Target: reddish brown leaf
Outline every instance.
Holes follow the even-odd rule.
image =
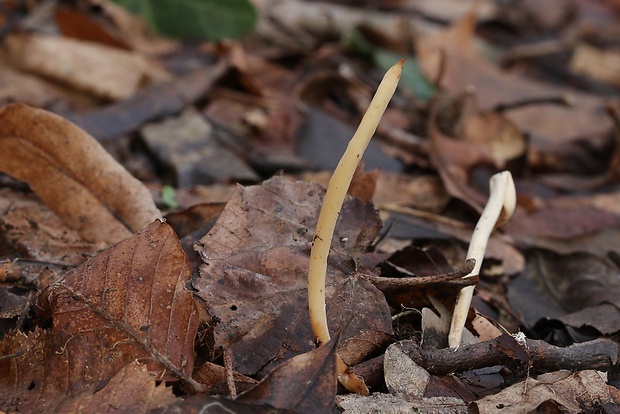
[[[458,141],[447,136],[437,127],[435,116],[431,117],[429,125],[429,134],[431,141],[431,152],[433,161],[445,186],[447,191],[450,195],[463,201],[471,206],[479,212],[481,212],[486,200],[484,193],[485,189],[477,189],[470,184],[470,172],[474,167],[483,166],[489,166],[493,167],[494,163],[487,151],[468,142]]]
[[[136,15],[132,14],[125,8],[112,2],[86,2],[73,2],[69,8],[65,4],[56,8],[54,16],[56,23],[65,36],[104,44],[125,49],[132,49],[148,55],[159,55],[173,52],[180,44],[172,40],[154,36],[150,33],[143,19]]]
[[[56,115],[20,104],[11,104],[0,110],[0,170],[28,183],[38,196],[70,227],[77,230],[87,240],[113,244],[137,231],[160,216],[147,189],[110,156],[92,137],[78,127]]]
[[[196,244],[204,263],[194,284],[199,296],[206,301],[210,313],[219,321],[214,330],[215,346],[231,349],[234,357],[234,368],[245,375],[270,372],[279,362],[314,348],[307,307],[307,274],[311,240],[324,192],[323,187],[313,183],[289,182],[277,176],[267,181],[262,185],[238,190],[229,202],[212,230]],[[345,203],[332,245],[327,280],[327,312],[330,329],[336,330],[347,324],[342,336],[346,339],[356,337],[364,330],[375,331],[377,343],[384,341],[391,332],[391,323],[385,298],[369,281],[354,276],[354,262],[373,239],[378,229],[379,223],[375,210],[349,198]],[[377,347],[366,338],[361,341],[365,346],[364,350],[346,363],[356,362]]]
[[[207,363],[196,369],[193,374],[193,378],[203,386],[205,393],[211,395],[228,396],[230,393],[228,382],[228,378],[229,373],[225,367],[212,363]],[[240,393],[249,389],[256,385],[258,381],[233,371],[232,376],[236,392]]]
[[[546,203],[542,203],[530,212],[523,208],[517,209],[513,218],[506,226],[505,230],[522,242],[534,246],[539,245],[541,239],[549,238],[559,240],[569,240],[595,233],[610,227],[616,227],[620,225],[620,217],[612,212],[586,205],[579,206],[576,201],[572,206],[568,203],[560,203],[552,201]]]
[[[27,336],[21,332],[14,332],[6,336],[0,344],[0,353],[3,357],[0,361],[0,368],[3,374],[0,378],[0,409],[6,411],[14,411],[35,412],[37,408],[40,410],[53,411],[53,407],[60,405],[70,394],[79,392],[80,388],[70,381],[69,362],[73,354],[61,345],[55,343],[52,332],[37,329]],[[92,383],[80,390],[93,392],[94,388]]]
[[[348,190],[347,193],[353,197],[357,197],[364,202],[372,201],[377,185],[377,181],[381,173],[379,169],[367,172],[364,172],[363,163],[362,161],[356,170]]]
[[[36,329],[27,336],[20,332],[14,332],[6,336],[0,344],[0,369],[3,374],[0,378],[0,410],[11,412],[106,412],[112,407],[120,412],[145,413],[151,409],[174,402],[175,398],[171,391],[163,385],[156,386],[156,379],[148,373],[144,366],[135,361],[121,367],[107,384],[89,383],[78,381],[84,372],[72,368],[72,361],[75,356],[72,348],[55,342],[53,332]]]
[[[77,10],[61,6],[56,8],[54,15],[54,19],[59,29],[65,37],[95,42],[121,49],[130,50],[130,47],[114,28],[109,27],[109,22],[94,13],[90,14]]]
[[[46,302],[42,303],[43,308],[48,307],[53,316],[54,341],[57,346],[73,354],[67,380],[73,386],[84,386],[90,384],[104,384],[124,365],[135,359],[145,362],[148,368],[159,377],[172,374],[191,383],[194,355],[194,341],[198,324],[198,315],[191,293],[184,288],[190,276],[188,262],[170,225],[156,221],[143,231],[107,250],[88,262],[66,274],[64,278],[50,286],[44,295]]]
[[[0,231],[2,235],[2,250],[20,252],[21,258],[69,266],[73,267],[82,263],[90,256],[94,255],[106,245],[102,243],[91,243],[84,240],[77,231],[70,229],[60,221],[58,217],[33,194],[24,194],[4,187],[0,192]]]

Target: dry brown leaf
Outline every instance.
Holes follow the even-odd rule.
[[[327,413],[333,411],[338,384],[337,377],[337,353],[339,333],[334,338],[319,348],[293,358],[281,364],[262,381],[254,387],[238,397],[237,401],[248,402],[259,404],[268,404],[281,409],[289,409],[299,414]]]
[[[495,164],[498,169],[505,169],[507,162],[516,159],[525,155],[527,150],[525,138],[513,122],[509,120],[500,113],[489,111],[481,111],[467,117],[463,122],[463,129],[459,135],[460,140],[485,148],[494,160]]]
[[[14,35],[5,39],[11,63],[19,68],[73,87],[103,99],[118,100],[127,99],[147,85],[168,79],[168,75],[163,69],[138,54],[92,42],[86,42],[58,36],[32,35]]]
[[[72,398],[62,404],[57,408],[58,412],[95,413],[102,413],[111,411],[133,413],[131,414],[148,413],[153,409],[167,406],[174,403],[177,399],[170,388],[163,383],[157,384],[157,379],[150,375],[145,366],[137,361],[133,361],[119,370],[105,387],[93,393],[88,393],[78,398]]]
[[[543,286],[545,292],[552,302],[558,304],[567,311],[573,312],[605,303],[610,303],[620,307],[620,279],[618,275],[618,269],[616,265],[610,265],[607,258],[599,258],[586,253],[576,253],[566,256],[558,255],[550,252],[536,253],[534,260],[536,267],[531,273],[538,281],[539,285]]]
[[[19,331],[8,334],[0,344],[0,353],[4,358],[0,360],[0,368],[3,374],[0,378],[0,410],[12,412],[16,411],[33,412],[37,409],[48,411],[53,411],[53,407],[60,405],[70,393],[80,389],[70,382],[69,362],[70,354],[63,349],[61,344],[55,343],[52,332],[37,329],[27,335]],[[83,391],[93,391],[92,383],[89,388],[82,387]]]
[[[208,395],[213,395],[226,396],[230,395],[230,390],[228,385],[230,372],[223,366],[208,362],[195,370],[192,377],[203,386],[204,393]],[[232,377],[237,394],[243,392],[254,386],[259,382],[251,378],[243,375],[237,372],[232,372]]]
[[[485,190],[476,188],[470,183],[470,172],[474,167],[485,166],[494,167],[494,160],[486,150],[468,142],[458,141],[447,136],[439,129],[436,123],[436,119],[433,115],[429,124],[429,135],[431,142],[431,156],[446,189],[450,195],[463,201],[481,213],[486,201]]]
[[[442,79],[442,86],[452,93],[458,94],[469,88],[475,90],[476,99],[481,109],[488,110],[499,104],[504,104],[527,99],[553,96],[557,97],[569,94],[574,98],[575,104],[570,108],[553,105],[531,105],[509,111],[506,115],[522,131],[530,135],[533,149],[557,160],[565,166],[576,156],[566,144],[572,141],[587,141],[590,146],[600,150],[607,142],[607,135],[611,128],[611,122],[603,110],[604,103],[599,97],[556,87],[502,71],[494,65],[484,60],[475,48],[474,37],[475,20],[473,15],[469,14],[448,30],[419,39],[417,48],[420,65],[430,79],[436,79],[443,63],[445,69]]]
[[[57,105],[64,108],[68,107],[75,110],[87,109],[92,107],[95,103],[95,100],[79,93],[31,74],[16,70],[4,63],[4,59],[0,58],[0,104],[5,104],[15,102],[19,102],[38,107],[44,107],[48,108]]]
[[[198,324],[198,313],[191,293],[184,288],[190,277],[189,263],[172,228],[163,222],[156,221],[144,230],[101,253],[55,282],[43,293],[40,308],[53,315],[54,344],[71,355],[70,376],[64,380],[75,386],[86,386],[90,384],[104,384],[123,366],[135,359],[145,362],[149,370],[159,378],[167,378],[172,375],[194,385],[190,377],[194,359],[194,341]]]
[[[71,360],[72,354],[70,349],[56,342],[51,331],[37,329],[27,335],[21,332],[13,332],[7,335],[0,344],[0,355],[5,356],[0,361],[0,369],[3,374],[0,378],[0,410],[9,412],[106,412],[112,407],[120,412],[145,413],[151,409],[173,403],[176,398],[164,384],[156,385],[157,379],[150,375],[143,365],[134,361],[120,368],[107,384],[90,383],[75,381],[82,376],[82,372],[73,370]]]
[[[428,175],[416,176],[407,174],[388,171],[381,171],[377,178],[376,186],[372,200],[375,206],[380,209],[398,206],[405,206],[414,208],[420,210],[438,213],[444,210],[450,199],[450,197],[443,186],[441,181],[436,175]],[[331,176],[331,172],[306,172],[301,176],[303,180],[314,181],[327,186]]]
[[[98,241],[113,244],[137,231],[161,216],[147,189],[108,154],[102,146],[83,130],[58,116],[45,111],[20,104],[11,104],[0,110],[0,170],[16,178],[26,181],[43,202],[59,216],[67,226],[78,231],[84,239],[93,242]]]
[[[600,209],[592,205],[580,204],[577,198],[572,206],[559,198],[544,203],[529,212],[524,208],[517,208],[511,221],[505,226],[505,231],[523,243],[533,246],[539,245],[539,241],[546,238],[558,240],[574,241],[578,238],[602,231],[608,228],[615,228],[620,226],[620,217],[614,213]]]
[[[32,194],[24,194],[4,187],[0,192],[0,231],[2,235],[1,250],[21,253],[19,258],[41,261],[45,266],[45,262],[68,266],[76,266],[82,263],[90,256],[94,255],[105,247],[105,243],[91,243],[84,240],[77,231],[71,229],[64,225],[54,213]]]
[[[347,192],[351,196],[360,198],[363,202],[372,201],[377,187],[377,181],[381,174],[381,170],[377,169],[366,172],[363,167],[363,160],[356,169]]]
[[[505,332],[500,329],[486,316],[482,314],[475,310],[475,316],[471,321],[473,328],[474,332],[479,340],[482,342],[502,336],[501,335]]]
[[[70,7],[57,7],[55,11],[55,20],[59,28],[65,36],[92,41],[126,49],[131,49],[149,55],[160,55],[170,53],[179,48],[179,42],[166,38],[153,36],[149,31],[143,18],[133,14],[126,8],[107,0],[90,0],[83,2],[77,2]]]
[[[214,332],[215,346],[227,348],[233,352],[235,369],[246,375],[263,374],[272,370],[280,362],[315,347],[311,330],[307,305],[307,275],[311,240],[325,189],[315,183],[291,183],[280,177],[275,177],[258,186],[239,189],[229,202],[212,230],[195,245],[204,262],[200,270],[200,276],[193,283],[199,297],[205,300],[210,313],[219,320]],[[369,281],[356,277],[354,262],[375,236],[380,224],[375,210],[349,198],[345,203],[332,245],[326,287],[328,321],[331,329],[336,330],[344,326],[343,339],[357,338],[362,330],[375,331],[374,342],[368,341],[368,333],[359,338],[361,348],[348,364],[357,362],[384,341],[391,332],[391,322],[385,298]]]

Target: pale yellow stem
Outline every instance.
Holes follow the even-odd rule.
[[[325,300],[325,286],[328,255],[336,223],[347,191],[356,168],[371,138],[375,132],[379,122],[388,104],[396,89],[404,62],[404,58],[387,71],[357,129],[330,180],[319,216],[311,249],[308,279],[308,293],[310,317],[313,334],[319,343],[326,343],[330,338],[327,323]]]

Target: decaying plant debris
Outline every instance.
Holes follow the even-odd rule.
[[[254,30],[239,41],[175,42],[149,34],[138,18],[105,1],[60,2],[47,10],[44,1],[0,8],[7,20],[0,83],[0,412],[256,413],[471,412],[615,412],[620,402],[620,253],[620,214],[618,198],[620,60],[611,34],[620,32],[619,9],[611,2],[520,2],[510,7],[488,0],[470,9],[447,0],[429,2],[253,1],[261,16]],[[315,231],[329,180],[387,68],[405,57],[406,61],[395,93],[352,177],[331,240]],[[317,234],[325,248],[325,319],[318,335],[308,309],[308,271]],[[517,192],[499,201],[508,221],[495,225],[501,209],[483,226],[491,177],[512,177]],[[485,248],[477,256],[466,251],[481,213]],[[461,291],[474,293],[465,303],[454,318],[455,301]],[[361,388],[342,387],[346,376],[363,380]],[[64,34],[39,30],[41,20]]]

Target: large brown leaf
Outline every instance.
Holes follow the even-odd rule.
[[[215,346],[231,349],[234,357],[234,368],[245,375],[268,374],[278,363],[315,347],[309,321],[307,294],[307,275],[311,242],[325,189],[316,183],[289,182],[280,177],[275,177],[258,186],[239,189],[229,202],[214,227],[196,245],[196,249],[201,255],[204,262],[200,270],[200,276],[193,283],[198,295],[206,301],[209,311],[219,323],[214,328]],[[355,262],[377,233],[380,223],[376,211],[358,200],[348,198],[344,205],[336,230],[329,262],[326,288],[328,321],[330,329],[337,330],[344,327],[342,347],[349,349],[359,346],[357,354],[344,362],[354,363],[376,349],[391,333],[391,318],[384,296],[368,281],[355,275]]]
[[[20,104],[11,104],[0,110],[0,171],[27,182],[39,197],[70,227],[77,230],[88,241],[102,241],[109,244],[116,243],[161,216],[152,199],[148,190],[109,155],[102,146],[83,130],[58,116],[45,111]]]
[[[151,409],[175,402],[175,398],[170,389],[162,385],[156,386],[157,379],[149,375],[144,366],[134,361],[122,367],[107,384],[87,384],[75,382],[83,372],[73,369],[71,361],[73,354],[70,346],[63,347],[55,342],[53,332],[38,329],[26,335],[21,332],[13,332],[6,336],[0,344],[0,353],[3,357],[0,361],[0,410],[10,412],[105,412],[112,407],[119,412],[146,413]]]
[[[72,355],[67,381],[71,388],[105,383],[123,366],[135,359],[145,362],[149,370],[161,378],[171,374],[193,384],[190,377],[194,363],[194,341],[198,324],[198,315],[192,294],[184,288],[190,276],[189,263],[172,228],[167,224],[157,221],[136,235],[101,253],[95,258],[66,274],[64,278],[52,284],[43,295],[42,308],[53,314],[54,340],[57,348]]]

